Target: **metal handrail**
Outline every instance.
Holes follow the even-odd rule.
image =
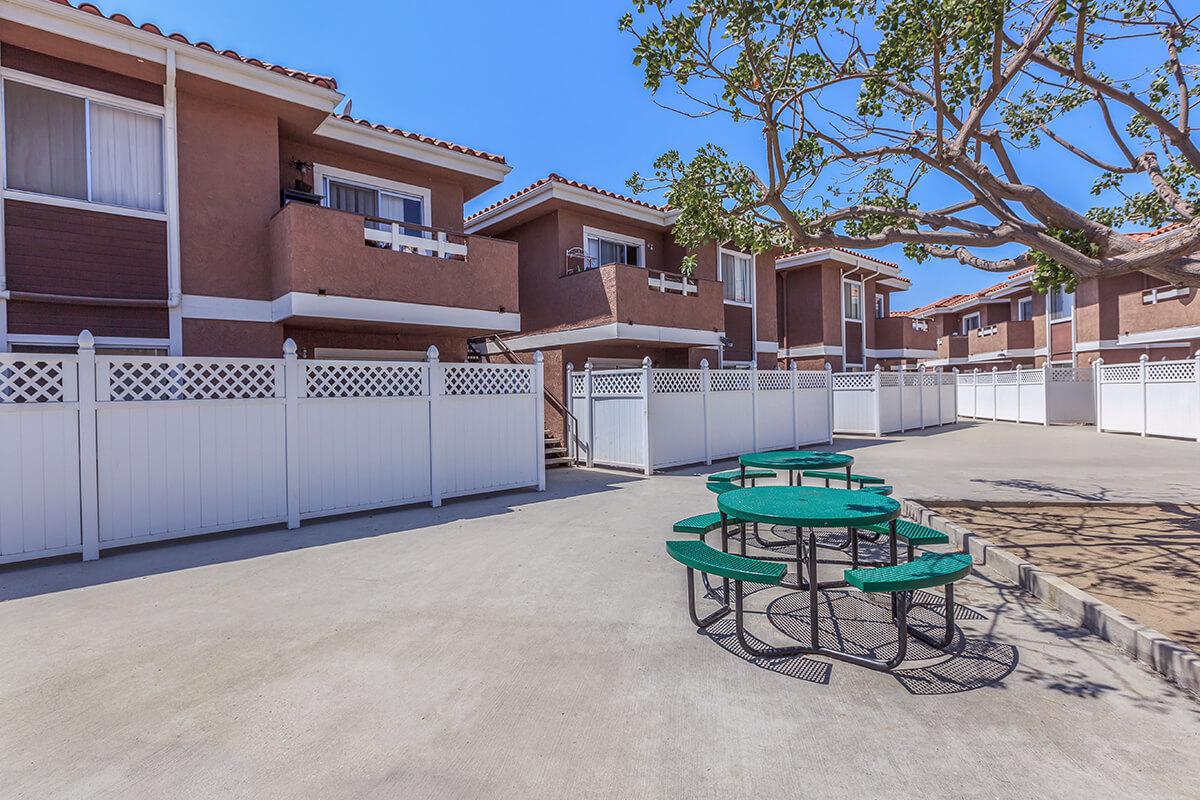
[[[577,458],[582,446],[582,442],[578,435],[579,426],[578,420],[566,406],[548,391],[550,390],[543,388],[544,399],[557,411],[570,421],[568,429],[576,446],[575,452]],[[482,338],[495,344],[500,353],[511,363],[519,365],[523,364],[516,355],[498,335],[491,335]]]

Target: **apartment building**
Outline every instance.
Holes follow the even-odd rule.
[[[773,256],[741,253],[714,243],[690,252],[676,243],[671,234],[675,211],[552,174],[468,218],[465,231],[511,241],[519,246],[519,290],[523,308],[520,333],[500,336],[484,345],[492,356],[506,350],[527,355],[537,349],[545,354],[548,391],[560,400],[564,394],[565,366],[601,368],[640,366],[646,356],[661,367],[696,367],[706,358],[712,367],[775,367],[777,347]],[[697,258],[693,275],[680,274],[681,263],[688,254]]]
[[[834,370],[872,370],[877,365],[887,369],[905,365],[913,366],[935,354],[935,338],[925,320],[903,318],[892,314],[893,295],[911,287],[898,265],[858,253],[832,248],[816,248],[779,257],[776,261],[776,293],[780,348],[777,355],[782,368],[794,365],[800,369],[818,369],[828,362]]]
[[[0,8],[0,69],[3,115],[0,274],[0,350],[70,350],[80,330],[91,329],[102,349],[190,355],[277,356],[286,337],[295,339],[303,356],[417,358],[433,343],[450,359],[463,359],[470,337],[520,331],[516,244],[464,234],[463,203],[501,182],[510,170],[502,156],[339,114],[345,98],[334,79],[274,65],[103,13],[88,3],[76,7],[59,0],[6,0]]]
[[[1172,360],[1190,357],[1200,346],[1200,306],[1195,289],[1172,286],[1140,272],[1106,279],[1082,279],[1073,293],[1061,288],[1043,295],[1032,290],[1033,268],[1027,268],[1008,276],[1007,280],[975,293],[951,296],[902,314],[912,320],[926,320],[936,335],[937,356],[922,362],[934,366],[1007,370],[1018,366],[1040,366],[1047,362],[1085,367],[1101,356],[1108,363],[1136,362],[1143,353],[1154,360]],[[1149,238],[1175,228],[1169,225],[1158,230],[1134,235]]]

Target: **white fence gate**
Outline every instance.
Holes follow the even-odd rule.
[[[1093,370],[1046,366],[1034,369],[1018,367],[1014,370],[962,373],[957,375],[958,412],[960,417],[978,419],[1047,425],[1054,423],[1089,423],[1095,421]]]
[[[832,441],[831,373],[827,371],[727,370],[695,369],[656,369],[646,364],[640,369],[592,371],[590,364],[580,373],[568,366],[571,413],[580,428],[567,438],[579,441],[576,459],[590,466],[597,464],[637,469],[649,474],[655,469],[711,461],[754,451],[797,447]]]
[[[1137,364],[1105,365],[1101,359],[1094,362],[1096,397],[1096,424],[1099,431],[1136,433],[1142,435],[1173,437],[1200,440],[1200,352],[1193,360],[1150,362],[1145,354]]]
[[[883,372],[878,366],[873,372],[846,372],[833,374],[834,433],[880,435],[887,433],[902,432],[953,423],[957,417],[953,375],[924,369]]]
[[[442,498],[530,486],[544,487],[543,378],[540,354],[533,365],[441,364],[433,347],[426,362],[299,361],[289,340],[283,359],[229,359],[96,356],[90,334],[80,336],[79,356],[0,355],[0,440],[9,445],[0,461],[0,563],[71,553],[94,559],[102,548],[285,522],[295,528],[303,519],[418,502],[441,503]]]

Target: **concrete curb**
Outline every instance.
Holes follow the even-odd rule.
[[[1189,648],[1128,616],[1063,579],[1036,566],[1006,551],[968,529],[951,521],[916,501],[906,499],[903,503],[904,516],[948,535],[959,549],[970,554],[975,563],[1009,581],[1055,608],[1073,622],[1111,643],[1186,690],[1200,695],[1200,656]]]

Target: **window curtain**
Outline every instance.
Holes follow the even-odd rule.
[[[92,160],[92,201],[100,203],[157,211],[164,210],[164,183],[162,122],[159,118],[91,102],[89,114]]]
[[[84,100],[20,83],[4,81],[7,184],[9,188],[83,200],[87,199],[86,113]]]
[[[737,302],[750,302],[750,259],[722,252],[722,277],[724,296],[726,300]]]
[[[422,201],[416,198],[386,193],[380,193],[380,209],[379,216],[392,220],[420,225],[424,224]],[[403,232],[409,236],[427,238],[426,233],[418,228],[414,229],[405,228]]]

